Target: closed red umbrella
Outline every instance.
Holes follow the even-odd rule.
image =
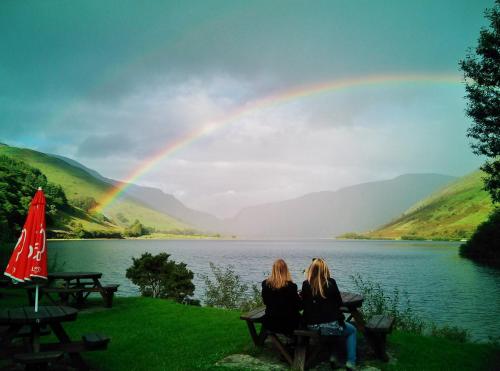
[[[16,281],[21,282],[30,281],[34,278],[47,279],[47,258],[46,237],[45,228],[46,230],[45,209],[46,201],[43,191],[39,188],[34,197],[30,205],[27,218],[19,239],[14,249],[4,274]],[[35,311],[38,307],[38,284],[37,286],[35,304]]]

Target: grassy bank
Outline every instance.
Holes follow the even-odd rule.
[[[228,354],[239,353],[255,354],[259,352],[252,345],[245,323],[239,319],[240,312],[202,307],[185,306],[164,300],[135,297],[136,298],[116,298],[113,309],[102,309],[100,299],[92,303],[90,309],[79,314],[77,322],[65,323],[65,328],[73,339],[77,339],[84,333],[99,332],[110,336],[112,340],[107,351],[86,353],[84,357],[92,366],[101,370],[171,370],[222,369],[213,365]],[[412,335],[407,333],[396,332],[389,338],[389,349],[396,359],[394,363],[388,364],[372,361],[367,363],[384,370],[439,370],[443,369],[466,370],[492,370],[498,349],[489,344],[463,344],[445,339]],[[0,301],[0,307],[11,307],[25,304],[24,290],[4,290],[0,291],[3,295]]]

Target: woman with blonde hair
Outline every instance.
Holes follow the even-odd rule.
[[[266,306],[266,310],[263,323],[265,327],[272,331],[282,333],[288,335],[292,335],[294,330],[298,328],[301,318],[299,311],[301,308],[301,301],[297,291],[297,285],[293,282],[289,271],[287,265],[283,259],[279,259],[274,262],[271,275],[267,279],[262,282],[262,295],[263,301]]]
[[[302,297],[304,310],[303,315],[304,321],[309,329],[318,331],[322,335],[339,336],[341,335],[346,336],[347,354],[346,368],[350,369],[354,369],[356,360],[356,328],[351,324],[344,321],[344,317],[340,308],[342,304],[341,296],[336,282],[331,276],[330,271],[326,263],[323,259],[315,258],[307,270],[307,280],[304,281],[302,287]],[[336,357],[332,354],[329,361],[336,364]]]

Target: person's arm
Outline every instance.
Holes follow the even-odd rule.
[[[267,285],[265,279],[262,283],[262,288],[261,293],[263,301],[263,303],[267,306],[269,302],[269,289]]]
[[[341,295],[335,280],[334,279],[330,279],[331,285],[332,283],[332,288],[333,298],[340,308],[341,305],[342,306],[343,303]]]

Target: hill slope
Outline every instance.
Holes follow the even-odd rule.
[[[252,207],[243,210],[235,217],[226,221],[225,232],[247,237],[262,238],[270,237],[275,238],[305,238],[332,237],[346,232],[361,231],[374,228],[399,215],[417,201],[456,178],[448,176],[433,174],[407,174],[390,180],[366,183],[344,188],[337,191],[328,191],[309,194],[296,199]]]
[[[89,172],[66,161],[56,157],[32,150],[0,145],[0,154],[6,155],[25,162],[31,166],[40,169],[47,177],[49,181],[62,186],[70,202],[82,197],[92,197],[97,200],[101,199],[104,194],[110,190],[111,185],[96,177],[92,176]],[[106,216],[112,219],[116,225],[122,227],[138,219],[146,226],[165,231],[169,231],[191,229],[189,225],[181,222],[170,216],[152,209],[140,202],[129,197],[124,197],[113,203],[106,211]],[[86,230],[96,230],[105,228],[83,212],[78,221],[82,223]],[[67,215],[68,223],[75,220],[75,216]]]
[[[146,205],[150,208],[171,216],[180,221],[188,224],[200,230],[208,232],[216,232],[220,230],[222,221],[214,216],[210,214],[195,210],[187,207],[180,201],[172,195],[168,194],[157,188],[142,186],[131,184],[125,190],[126,194]],[[96,171],[88,168],[75,160],[63,156],[55,155],[50,155],[61,159],[76,167],[80,168],[89,173],[91,176],[111,185],[119,183],[112,179],[104,177]]]
[[[446,238],[455,239],[468,238],[480,223],[485,220],[493,208],[488,193],[483,190],[482,172],[476,171],[453,182],[418,202],[396,219],[376,230],[368,233],[368,236],[376,238],[399,238],[403,237],[414,238]]]

